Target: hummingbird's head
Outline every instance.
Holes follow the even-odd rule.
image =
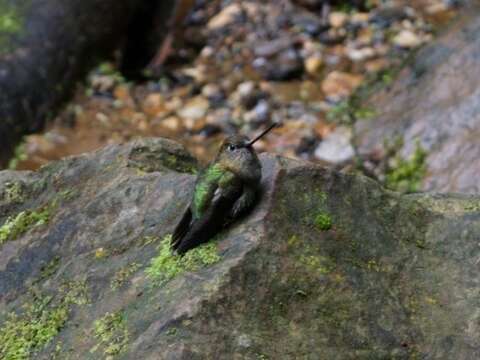
[[[261,166],[258,158],[248,138],[244,136],[235,135],[225,139],[221,146],[216,159],[216,162],[224,168],[247,180],[258,180],[261,176]]]
[[[253,140],[249,140],[247,137],[238,135],[228,137],[222,144],[216,159],[217,164],[218,163],[227,170],[231,171],[245,180],[259,181],[261,177],[261,165],[253,147],[253,144],[274,128],[278,124],[274,123]]]

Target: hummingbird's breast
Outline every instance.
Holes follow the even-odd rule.
[[[250,183],[258,183],[261,178],[261,164],[255,152],[248,149],[242,149],[239,151],[225,163],[225,168],[232,172],[242,180],[242,181]]]

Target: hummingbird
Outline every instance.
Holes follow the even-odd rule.
[[[261,164],[252,145],[278,125],[274,123],[254,139],[250,140],[244,136],[236,135],[225,138],[214,160],[200,172],[196,180],[193,196],[190,204],[184,213],[182,218],[173,232],[171,246],[175,254],[182,255],[189,250],[207,241],[225,226],[252,208],[256,201],[261,179]]]

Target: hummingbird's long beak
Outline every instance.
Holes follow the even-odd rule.
[[[259,135],[257,137],[246,144],[246,147],[250,147],[256,142],[269,132],[274,128],[280,124],[277,123],[273,123],[272,125],[265,130]]]

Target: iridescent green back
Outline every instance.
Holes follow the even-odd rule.
[[[192,209],[193,217],[196,219],[200,218],[208,207],[218,186],[218,183],[224,173],[218,164],[212,164],[200,173],[195,187],[192,205]]]

